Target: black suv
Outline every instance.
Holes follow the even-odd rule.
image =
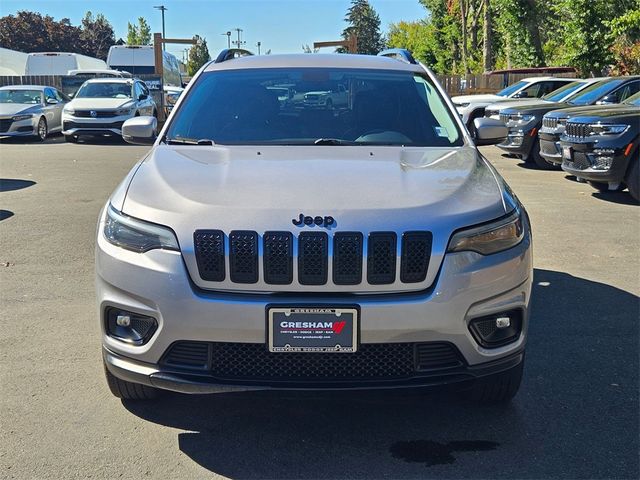
[[[559,103],[548,101],[500,110],[500,118],[509,128],[509,133],[507,139],[497,146],[503,150],[519,156],[526,162],[535,164],[538,168],[545,169],[554,168],[547,156],[547,152],[556,152],[556,144],[544,145],[554,134],[555,130],[545,128],[543,117],[551,111],[566,111],[561,109],[576,107],[582,108],[596,104],[613,104],[618,103],[640,90],[640,77],[618,77],[603,79],[594,83],[563,102]],[[559,164],[561,160],[559,150],[557,150],[558,162],[554,162]],[[553,142],[559,141],[557,137]]]
[[[595,107],[589,105],[608,105],[617,104],[622,102],[640,91],[640,76],[628,76],[626,77],[615,77],[584,91],[582,95],[572,100],[574,107],[562,109],[555,109],[544,115],[539,133],[540,155],[543,159],[558,167],[562,164],[562,152],[560,146],[560,137],[564,131],[567,120],[572,117],[580,115],[588,115]]]
[[[572,117],[566,124],[564,134],[559,138],[562,154],[562,169],[571,174],[586,180],[598,191],[621,190],[626,186],[635,200],[640,200],[640,186],[639,155],[638,147],[640,142],[640,92],[621,104],[602,109],[597,109],[581,115]]]

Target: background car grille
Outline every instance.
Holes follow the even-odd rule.
[[[164,355],[161,364],[165,366],[186,371],[205,373],[222,380],[241,381],[326,381],[399,379],[419,376],[423,372],[454,369],[464,365],[460,352],[451,344],[445,342],[362,344],[356,353],[349,354],[315,353],[271,353],[264,344],[214,342],[185,342],[174,343]]]
[[[328,282],[329,260],[329,242],[333,241],[332,268],[332,280],[335,285],[357,285],[363,282],[364,245],[367,241],[367,283],[374,285],[393,284],[396,280],[397,238],[395,232],[372,232],[366,241],[361,232],[338,232],[331,237],[325,232],[303,232],[296,238],[288,231],[267,231],[261,238],[256,231],[232,231],[229,235],[229,278],[233,283],[248,284],[259,282],[259,242],[262,241],[263,281],[268,284],[279,285],[291,284],[294,279],[293,261],[297,261],[298,282],[302,285],[324,285]],[[420,283],[426,279],[432,250],[432,234],[426,231],[404,232],[402,237],[400,262],[400,280],[404,283]],[[225,234],[219,230],[197,230],[194,234],[195,257],[200,277],[204,280],[218,282],[225,281]],[[297,250],[297,258],[293,257]]]
[[[543,117],[542,126],[548,128],[553,129],[557,128],[557,118],[553,117],[545,117],[547,116]]]
[[[579,170],[583,170],[593,167],[589,159],[584,152],[574,152],[571,160],[564,159],[564,163],[569,167]]]
[[[499,117],[501,122],[505,123],[505,124],[509,122],[510,118],[510,115],[508,114],[500,114]]]
[[[585,138],[589,136],[591,132],[591,128],[589,124],[568,122],[565,128],[565,135],[570,137],[579,138]]]
[[[100,111],[96,110],[95,113],[97,115],[93,116],[91,114],[91,110],[76,110],[73,115],[73,116],[81,118],[104,118],[113,117],[117,116],[115,111]]]
[[[0,132],[7,132],[10,128],[13,122],[13,120],[11,119],[0,119]]]
[[[120,121],[119,122],[103,123],[99,123],[95,122],[89,123],[69,121],[64,121],[63,130],[67,130],[76,128],[95,129],[93,130],[102,129],[121,129],[124,122]]]

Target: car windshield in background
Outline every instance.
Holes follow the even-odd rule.
[[[572,82],[561,87],[541,97],[544,100],[555,102],[558,102],[569,95],[580,87],[585,84],[582,82]]]
[[[94,83],[86,83],[80,88],[75,97],[76,98],[132,98],[132,85],[127,83],[117,82],[112,83],[104,82],[98,82]]]
[[[601,82],[598,82],[588,87],[579,94],[568,101],[569,104],[576,105],[589,105],[594,103],[602,97],[622,83],[624,81],[623,77],[610,80],[605,80]]]
[[[640,92],[638,92],[621,103],[632,105],[635,106],[640,106]]]
[[[168,141],[188,143],[207,141],[219,144],[335,145],[462,146],[462,137],[453,117],[437,90],[428,78],[411,72],[357,69],[305,68],[253,69],[203,73],[188,94],[170,125],[166,137]]]
[[[37,90],[21,90],[23,89],[12,90],[6,89],[8,90],[0,90],[0,103],[7,103],[30,104],[41,104],[41,91]]]
[[[510,95],[514,93],[523,87],[529,84],[529,82],[524,81],[520,81],[516,83],[515,83],[496,93],[496,95],[504,97],[508,97]]]

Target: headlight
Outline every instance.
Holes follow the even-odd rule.
[[[601,124],[590,124],[590,135],[607,135],[620,134],[625,132],[629,127],[629,125],[609,124]]]
[[[524,234],[524,230],[522,216],[522,209],[516,208],[512,213],[496,221],[483,225],[462,230],[454,234],[449,243],[448,252],[473,251],[485,255],[496,253],[506,250],[515,246],[522,241]]]
[[[175,235],[169,228],[139,220],[125,215],[117,211],[109,204],[104,229],[104,234],[106,239],[113,244],[126,249],[140,253],[146,252],[153,249],[163,249],[180,251]]]
[[[72,108],[68,107],[64,107],[63,109],[63,113],[71,115],[73,115],[75,114],[75,110]]]
[[[466,103],[455,103],[454,106],[458,108],[465,108],[469,106],[471,104],[468,102]]]
[[[129,115],[132,113],[133,107],[129,107],[127,108],[123,108],[115,111],[115,114],[118,116],[125,115]]]
[[[567,118],[558,118],[557,121],[557,125],[560,126],[565,126],[567,122]]]
[[[509,115],[509,121],[514,124],[519,125],[524,125],[535,119],[535,115],[524,114],[526,115],[520,114],[511,114],[513,115]]]
[[[31,118],[34,116],[31,114],[25,114],[21,115],[17,115],[13,117],[12,118],[13,121],[17,121],[26,120]]]

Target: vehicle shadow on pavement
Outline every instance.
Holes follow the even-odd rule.
[[[639,297],[609,285],[574,277],[566,273],[537,269],[534,276],[534,294],[524,381],[519,394],[509,406],[478,406],[451,394],[427,394],[417,391],[369,392],[255,392],[197,396],[168,394],[156,403],[122,402],[132,414],[158,424],[186,431],[178,434],[178,448],[191,459],[212,472],[232,478],[417,478],[432,477],[457,478],[521,478],[638,477],[638,327]]]
[[[4,178],[0,178],[0,192],[5,192],[18,190],[30,187],[36,184],[36,182],[31,180],[12,179]]]

